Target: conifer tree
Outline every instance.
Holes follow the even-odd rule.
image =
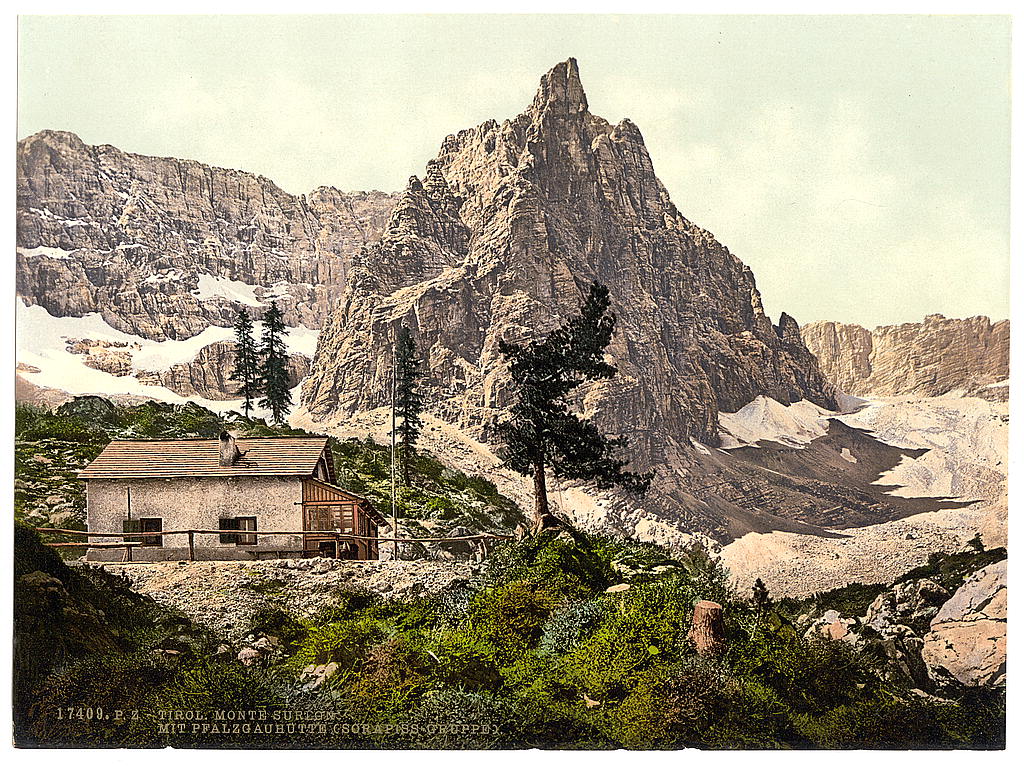
[[[606,438],[592,422],[571,412],[569,398],[572,392],[585,383],[613,377],[618,371],[604,359],[604,350],[610,341],[615,325],[615,316],[609,312],[608,288],[594,282],[579,312],[544,338],[524,345],[500,341],[499,350],[508,363],[516,391],[509,418],[496,424],[496,430],[506,449],[505,465],[517,472],[532,477],[534,486],[534,530],[560,526],[560,521],[549,512],[545,473],[550,469],[555,477],[593,481],[602,489],[617,485],[642,496],[648,488],[654,473],[639,474],[623,470],[627,461],[616,456],[617,452],[628,445],[626,438]]]
[[[396,367],[396,389],[395,404],[400,455],[403,484],[409,485],[409,463],[422,427],[421,413],[424,405],[423,397],[418,387],[418,381],[423,375],[422,362],[417,355],[416,343],[410,330],[403,325],[399,331],[396,343],[395,363]]]
[[[263,323],[262,352],[263,356],[261,372],[263,396],[258,405],[270,410],[273,422],[282,425],[292,403],[288,383],[288,357],[285,339],[287,331],[283,321],[283,315],[276,303],[272,301],[270,309],[264,314]]]
[[[242,412],[247,418],[253,408],[253,402],[261,394],[261,384],[260,361],[253,334],[253,323],[246,309],[242,308],[238,313],[234,326],[236,342],[235,365],[229,379],[239,384],[238,394],[243,398]]]

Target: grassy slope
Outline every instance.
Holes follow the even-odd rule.
[[[481,585],[404,603],[386,602],[368,594],[341,595],[336,607],[307,622],[277,611],[258,616],[252,632],[277,638],[282,650],[248,669],[233,659],[239,647],[217,654],[217,640],[132,592],[107,574],[68,568],[24,529],[17,534],[17,622],[20,668],[16,686],[17,736],[21,744],[232,746],[256,747],[288,743],[308,747],[499,747],[624,748],[997,747],[1003,742],[1004,708],[1000,691],[958,691],[947,701],[923,698],[876,675],[870,660],[841,642],[803,639],[780,611],[761,612],[728,590],[726,573],[698,550],[674,559],[655,546],[581,534],[546,535],[500,546]],[[362,723],[359,733],[327,726],[322,733],[249,733],[159,732],[159,710],[198,710],[212,722],[215,710],[263,711],[270,722],[290,711],[331,723]],[[687,637],[694,602],[705,597],[719,600],[726,608],[727,652],[715,660],[699,658]],[[139,712],[137,718],[103,724],[58,715],[62,706],[99,706],[108,711]],[[303,668],[336,663],[337,674],[317,689],[304,689]],[[60,587],[40,587],[40,570],[61,581]],[[439,725],[468,724],[467,732],[443,732]],[[625,581],[629,589],[607,594],[608,586]]]

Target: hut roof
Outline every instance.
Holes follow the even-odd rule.
[[[167,440],[122,440],[112,442],[78,475],[84,479],[268,476],[312,477],[327,448],[328,437],[240,438],[235,442],[242,455],[230,466],[220,466],[220,439]]]

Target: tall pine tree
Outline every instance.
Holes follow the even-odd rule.
[[[238,313],[234,326],[236,342],[235,365],[229,379],[239,384],[238,394],[243,398],[243,414],[248,417],[253,408],[254,400],[261,394],[261,382],[260,361],[253,334],[253,323],[246,309],[242,308]]]
[[[269,410],[273,421],[278,424],[283,424],[292,403],[289,388],[288,357],[285,339],[287,331],[283,321],[283,314],[273,301],[270,308],[263,317],[262,358],[261,375],[263,387],[263,397],[258,404]]]
[[[610,341],[615,325],[615,316],[609,312],[608,288],[594,282],[579,312],[543,339],[523,345],[501,341],[498,349],[508,363],[516,394],[508,419],[496,424],[497,434],[506,446],[506,466],[517,472],[532,477],[534,486],[534,530],[560,526],[560,522],[549,510],[546,473],[549,469],[555,477],[593,481],[602,489],[617,485],[642,496],[648,488],[654,473],[639,474],[623,470],[627,462],[615,454],[627,445],[626,438],[605,438],[592,422],[572,413],[569,396],[584,383],[614,377],[616,368],[604,360],[604,350]]]
[[[399,443],[399,455],[403,481],[403,485],[409,486],[409,464],[422,427],[421,413],[424,405],[423,397],[418,387],[418,381],[423,375],[422,362],[417,355],[416,343],[409,328],[403,325],[399,331],[396,343],[395,363],[396,367],[396,378],[395,415],[398,422],[396,430]]]

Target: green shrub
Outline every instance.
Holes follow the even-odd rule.
[[[957,718],[959,713],[957,704],[918,699],[914,700],[876,700],[839,706],[815,718],[805,717],[799,720],[800,733],[813,745],[821,748],[920,749],[936,749],[962,747],[972,745],[949,730],[948,723]],[[995,747],[999,744],[973,744]]]
[[[611,585],[613,576],[610,566],[591,545],[588,537],[581,533],[561,533],[557,535],[548,532],[519,541],[505,543],[497,548],[488,563],[488,577],[493,582],[528,581],[543,583],[551,589],[570,597],[590,597]]]
[[[686,582],[678,577],[662,581],[634,586],[630,590],[602,598],[608,606],[598,627],[560,660],[560,666],[570,681],[581,691],[596,699],[621,699],[637,675],[656,665],[670,662],[691,652],[686,639],[692,617],[692,605],[695,599]]]
[[[518,653],[535,644],[541,634],[541,628],[544,622],[561,601],[561,597],[549,588],[530,581],[514,581],[495,586],[475,596],[472,601],[469,620],[482,637],[493,644],[507,657]]]
[[[768,625],[754,636],[744,637],[735,634],[729,645],[728,658],[735,675],[764,685],[773,690],[797,712],[820,712],[866,698],[879,688],[879,680],[871,673],[866,659],[846,643],[822,638],[805,639],[799,636],[788,623],[776,622]]]
[[[539,649],[542,654],[551,655],[560,655],[571,651],[596,628],[607,608],[603,602],[595,600],[589,601],[577,601],[564,606],[552,614],[543,625]]]
[[[454,689],[434,692],[426,696],[410,714],[407,721],[412,729],[410,740],[418,747],[433,749],[485,749],[517,746],[523,742],[523,714],[516,702],[506,697],[483,691],[467,691]]]
[[[267,606],[257,610],[250,621],[249,633],[276,636],[287,648],[301,643],[308,634],[309,630],[305,625],[283,610],[277,607]]]

